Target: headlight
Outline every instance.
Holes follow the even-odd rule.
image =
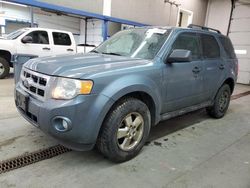
[[[80,94],[90,94],[91,91],[93,86],[93,82],[90,80],[80,80],[64,78],[57,78],[55,86],[52,91],[52,98],[57,99],[71,99]]]

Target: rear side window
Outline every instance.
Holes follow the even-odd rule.
[[[226,53],[227,57],[227,58],[231,59],[235,59],[236,57],[233,46],[229,38],[225,37],[219,37],[219,39]]]
[[[54,44],[57,45],[70,46],[71,45],[71,41],[69,35],[65,33],[55,32],[52,33],[53,36]]]
[[[216,40],[213,36],[204,34],[201,34],[201,39],[202,47],[203,57],[206,59],[211,59],[220,58],[220,48]]]
[[[176,49],[190,50],[192,53],[192,59],[195,60],[200,59],[201,54],[200,56],[199,40],[196,34],[194,33],[181,33],[177,38],[173,44],[172,47],[172,51]]]

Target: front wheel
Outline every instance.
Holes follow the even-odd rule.
[[[9,75],[10,68],[9,64],[6,59],[5,59],[1,57],[0,58],[0,79],[2,79]]]
[[[225,114],[228,108],[230,103],[231,91],[231,90],[228,84],[224,84],[218,91],[216,96],[214,102],[213,106],[206,108],[207,113],[212,117],[215,118],[222,118]]]
[[[134,157],[139,153],[147,139],[150,131],[151,121],[150,112],[146,104],[139,100],[134,98],[128,98],[119,102],[111,112],[107,116],[105,120],[98,138],[97,147],[102,154],[107,157],[112,161],[117,162],[123,162],[129,160]]]

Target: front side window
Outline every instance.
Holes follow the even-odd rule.
[[[153,59],[156,55],[166,40],[171,30],[167,29],[158,29],[156,28],[152,29],[148,29],[142,28],[144,29],[135,29],[127,30],[119,32],[103,43],[93,51],[93,52],[106,54],[124,56],[136,58],[149,59]]]
[[[192,56],[192,60],[195,60],[200,59],[201,54],[200,56],[199,40],[196,34],[194,33],[181,33],[176,39],[172,46],[172,51],[176,49],[188,50],[191,51]]]
[[[49,44],[49,42],[48,33],[45,31],[35,31],[31,32],[27,35],[25,36],[29,36],[32,37],[32,43],[35,44]]]
[[[201,34],[201,39],[202,47],[203,57],[206,59],[213,59],[220,58],[220,49],[218,44],[216,40],[213,36],[205,34]]]
[[[52,34],[53,36],[54,44],[57,45],[70,46],[71,44],[71,40],[68,34],[64,33],[57,32],[53,32]]]

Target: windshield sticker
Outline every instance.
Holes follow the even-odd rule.
[[[162,35],[166,33],[167,30],[156,28],[152,28],[154,29],[148,29],[146,33],[146,38],[150,38],[153,34],[162,34]]]

